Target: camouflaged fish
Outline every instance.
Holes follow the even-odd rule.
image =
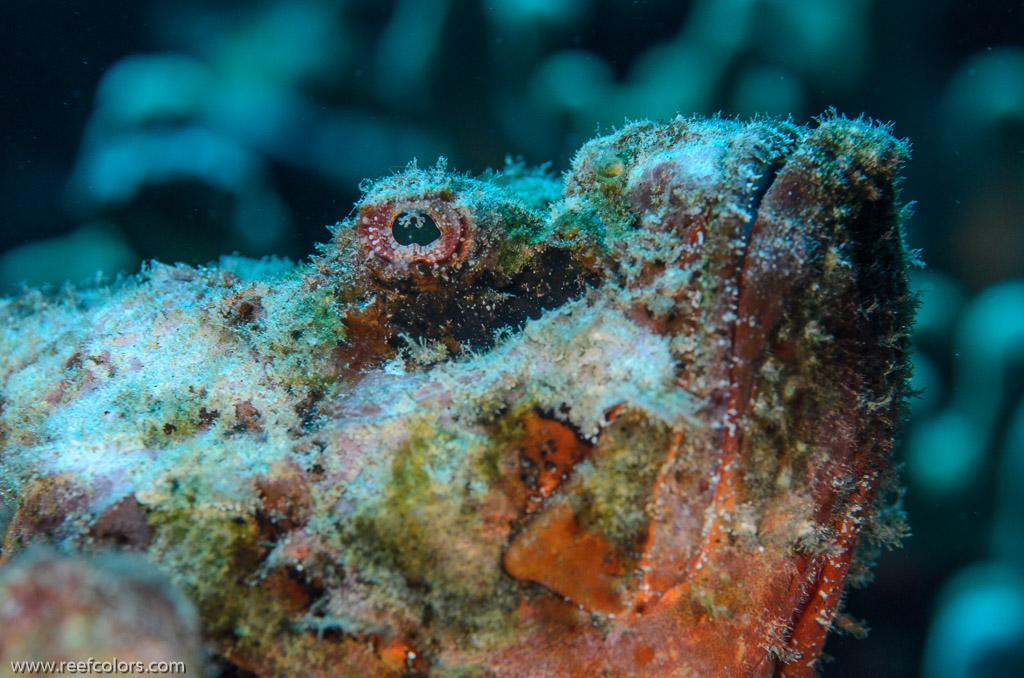
[[[828,115],[807,128],[783,121],[678,118],[667,123],[637,122],[585,144],[562,179],[514,164],[476,178],[417,166],[368,184],[354,210],[307,263],[225,257],[211,268],[154,264],[116,284],[0,300],[0,491],[5,508],[3,559],[40,540],[72,553],[116,548],[139,551],[196,604],[204,633],[223,660],[257,676],[483,676],[521,678],[576,676],[812,676],[829,628],[858,626],[839,611],[845,588],[864,579],[878,546],[895,543],[905,530],[890,455],[907,391],[910,297],[897,180],[909,148],[885,126]],[[8,633],[2,655],[22,646]]]

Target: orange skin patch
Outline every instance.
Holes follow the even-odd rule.
[[[559,421],[530,413],[523,418],[523,447],[522,454],[537,467],[537,477],[528,497],[529,505],[527,510],[532,512],[540,508],[541,502],[550,496],[571,477],[573,467],[591,453],[593,446],[580,441],[572,429]]]
[[[505,554],[504,565],[507,572],[516,579],[537,582],[591,610],[613,613],[621,608],[621,600],[613,585],[615,579],[623,574],[623,569],[613,546],[603,537],[581,528],[570,505],[563,501],[551,506],[514,540]]]

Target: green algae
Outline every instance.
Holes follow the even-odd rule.
[[[500,636],[509,629],[507,615],[515,605],[515,585],[499,568],[501,545],[483,538],[479,516],[473,506],[489,485],[475,471],[487,465],[478,461],[491,450],[486,440],[474,440],[440,432],[426,420],[414,428],[409,440],[396,450],[390,465],[390,478],[382,493],[380,503],[359,511],[347,532],[353,566],[399,572],[412,597],[420,601],[422,613],[433,624],[458,627],[478,638]],[[454,495],[463,495],[462,500],[452,501]]]
[[[274,667],[277,676],[307,676],[311,659],[321,655],[323,641],[313,632],[300,630],[294,609],[275,590],[262,587],[252,573],[265,556],[266,544],[252,515],[227,511],[197,512],[193,503],[180,497],[171,504],[149,511],[149,522],[155,534],[149,557],[169,574],[197,605],[206,631],[223,640],[222,652],[228,657],[257,658]],[[345,664],[336,664],[336,670],[345,671]]]
[[[650,419],[641,412],[626,412],[619,415],[606,430],[593,460],[580,470],[580,489],[578,516],[582,527],[606,537],[623,553],[635,552],[641,545],[651,519],[650,504],[656,478],[671,444],[671,431],[663,423]]]

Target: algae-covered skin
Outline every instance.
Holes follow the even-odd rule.
[[[897,541],[904,528],[889,457],[906,389],[909,298],[896,183],[908,150],[885,126],[827,115],[810,128],[773,120],[690,119],[635,123],[585,144],[563,180],[515,165],[477,178],[415,166],[366,186],[361,200],[318,255],[305,264],[226,258],[206,269],[153,263],[139,275],[108,285],[0,300],[0,481],[4,562],[33,542],[48,541],[67,553],[116,546],[144,553],[195,602],[206,634],[223,659],[259,676],[811,676],[830,626],[856,626],[838,611],[845,585],[865,579],[873,549]]]

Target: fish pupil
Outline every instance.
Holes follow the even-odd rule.
[[[432,217],[426,213],[418,210],[404,211],[397,215],[392,224],[391,228],[394,239],[399,245],[406,246],[413,244],[427,246],[438,240],[441,236],[441,232]]]

